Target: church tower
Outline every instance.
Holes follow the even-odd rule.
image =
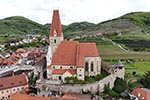
[[[113,66],[114,75],[115,75],[120,78],[123,78],[124,79],[125,72],[124,65],[119,59],[118,63]]]
[[[59,13],[59,11],[58,10],[54,10],[53,15],[52,22],[50,30],[50,38],[49,36],[50,41],[50,45],[52,52],[52,54],[54,54],[57,48],[61,42],[62,40],[63,42],[63,34],[61,24]]]

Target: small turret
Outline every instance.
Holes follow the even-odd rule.
[[[119,60],[117,64],[113,65],[113,71],[115,76],[116,74],[116,76],[124,79],[124,72],[125,74],[124,68],[124,64]]]
[[[124,64],[119,60],[117,64],[114,66],[120,69],[124,68]]]

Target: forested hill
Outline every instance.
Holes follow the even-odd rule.
[[[67,25],[62,25],[64,34],[66,35],[70,35],[75,34],[73,35],[80,34],[91,34],[95,32],[100,32],[110,34],[118,32],[121,32],[126,35],[142,35],[149,34],[150,32],[150,12],[137,12],[133,13],[130,13],[115,19],[110,20],[106,21],[96,24],[91,23],[87,22],[77,22]],[[12,33],[19,34],[48,34],[49,32],[49,30],[50,24],[41,25],[41,24],[35,22],[23,17],[19,16],[13,16],[15,17],[10,17],[3,19],[0,20],[0,34],[6,34],[4,33],[10,34],[14,34]]]
[[[7,34],[5,33],[10,34],[44,34],[48,33],[49,29],[48,31],[48,28],[43,25],[40,24],[28,19],[21,16],[12,16],[14,17],[10,17],[3,19],[0,20],[0,34],[4,34],[2,33]]]

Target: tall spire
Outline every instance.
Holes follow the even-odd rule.
[[[59,14],[59,11],[58,10],[54,10],[53,15],[51,27],[50,32],[50,37],[55,37],[53,36],[58,37],[62,37],[63,35],[61,25]]]

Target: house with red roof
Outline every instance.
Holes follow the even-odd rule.
[[[98,50],[95,43],[80,43],[77,41],[64,41],[63,38],[63,34],[60,21],[59,14],[58,10],[54,10],[52,22],[49,39],[50,43],[49,49],[47,55],[47,77],[52,80],[62,81],[64,82],[66,77],[77,77],[78,79],[83,80],[85,79],[85,76],[94,76],[101,73],[101,59],[99,55]]]
[[[10,57],[10,54],[5,52],[0,52],[0,58],[6,58]]]
[[[28,87],[28,81],[26,75],[22,74],[22,75],[13,76],[9,77],[0,78],[0,100],[6,100],[13,94],[21,91],[25,88]],[[17,98],[16,100],[18,100]]]
[[[0,70],[7,69],[5,68],[9,68],[15,63],[9,58],[10,59],[6,58],[8,59],[4,58],[6,59],[0,58]]]
[[[132,94],[131,97],[133,100],[150,100],[150,89],[144,88],[137,88],[133,90],[131,94]]]

